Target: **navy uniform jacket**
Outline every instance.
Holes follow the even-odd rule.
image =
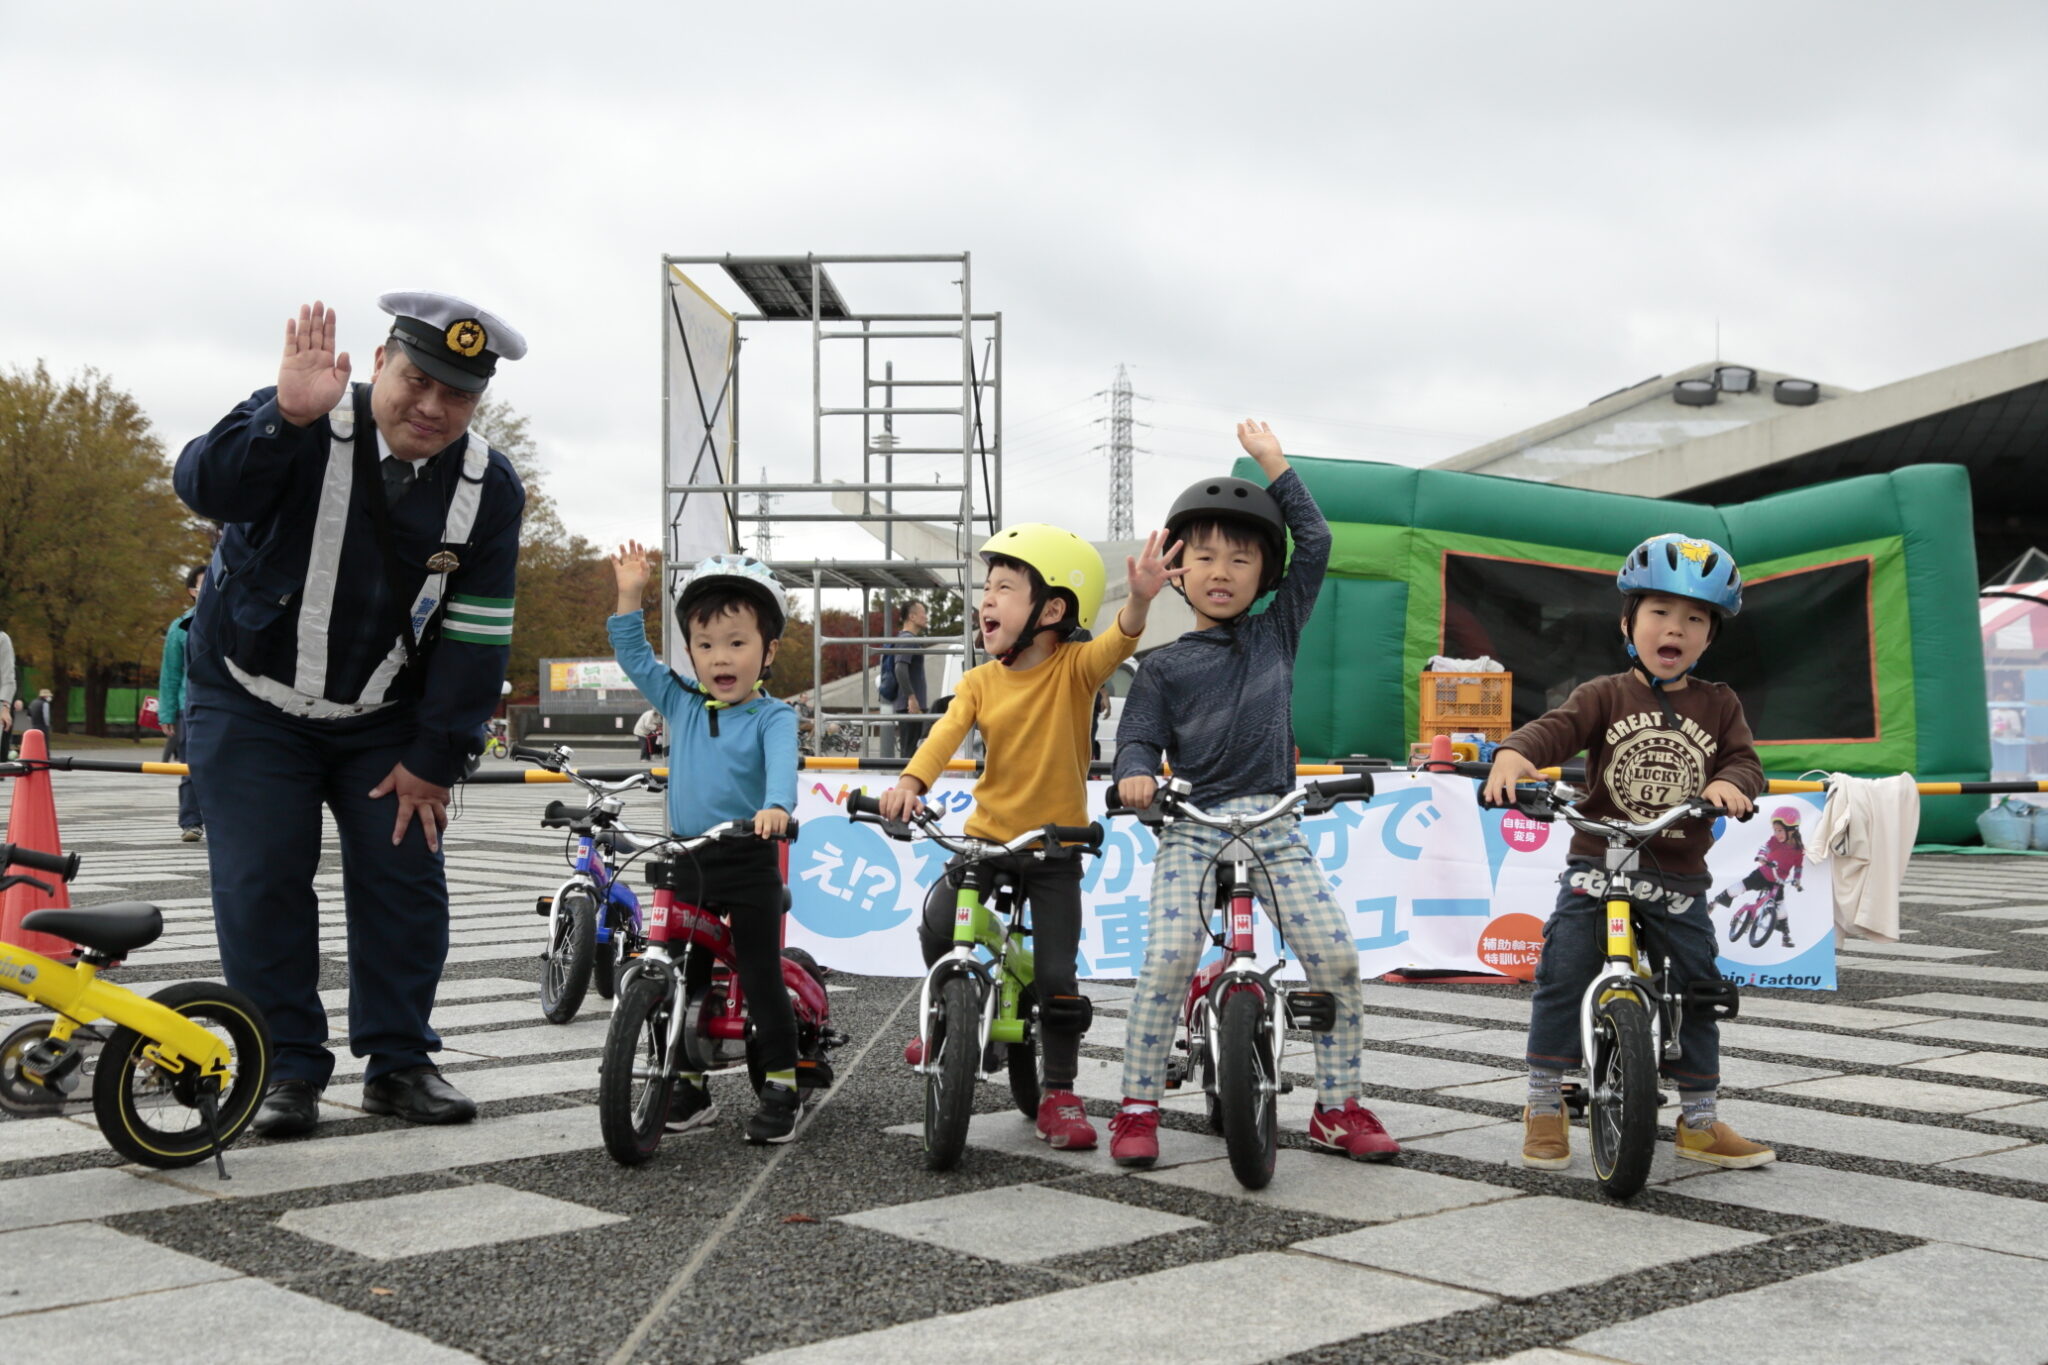
[[[252,696],[229,671],[227,660],[246,673],[294,686],[302,649],[301,612],[332,442],[328,418],[295,428],[278,413],[274,387],[259,390],[180,454],[173,483],[182,500],[201,516],[227,523],[191,628],[188,670],[196,683],[224,690],[224,701],[334,732],[386,723],[394,713],[410,713],[418,729],[402,762],[415,776],[443,786],[460,777],[466,756],[479,751],[482,725],[497,705],[506,674],[524,489],[508,458],[490,449],[477,514],[467,542],[443,546],[444,522],[461,476],[466,436],[418,465],[415,481],[389,512],[402,603],[393,600],[368,498],[385,496],[380,478],[355,481],[348,499],[340,557],[325,618],[326,676],[318,694],[335,703],[358,703],[378,666],[399,642],[399,617],[429,577],[427,557],[447,548],[461,561],[445,585],[449,616],[437,615],[421,641],[421,665],[402,668],[383,698],[395,704],[355,718],[299,720]],[[307,624],[307,640],[319,640],[318,611]],[[374,424],[364,421],[357,436],[375,443]]]

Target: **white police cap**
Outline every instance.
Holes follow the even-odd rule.
[[[426,291],[385,293],[379,300],[380,307],[395,318],[394,333],[412,362],[433,378],[464,392],[482,392],[500,360],[518,360],[528,350],[524,337],[501,318],[458,296]]]

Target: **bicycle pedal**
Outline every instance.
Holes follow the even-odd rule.
[[[834,1068],[822,1058],[805,1058],[798,1061],[796,1069],[799,1086],[808,1085],[815,1089],[825,1089],[831,1086],[835,1078]]]
[[[851,1041],[850,1036],[837,1030],[827,1029],[820,1033],[820,1047],[824,1049],[835,1049],[845,1045]]]
[[[551,913],[554,899],[552,895],[537,897],[535,911],[538,916],[544,918],[549,917]]]
[[[1328,1033],[1334,1028],[1336,1017],[1336,1001],[1333,994],[1321,991],[1289,990],[1285,998],[1291,1026],[1313,1032]]]

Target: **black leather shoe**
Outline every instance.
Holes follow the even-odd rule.
[[[453,1087],[432,1065],[422,1065],[390,1073],[363,1086],[364,1110],[372,1114],[397,1116],[409,1122],[423,1124],[447,1124],[467,1122],[476,1115],[476,1104]]]
[[[260,1136],[273,1138],[299,1136],[311,1132],[318,1123],[318,1090],[308,1081],[297,1079],[280,1079],[270,1083],[250,1124],[250,1131]]]

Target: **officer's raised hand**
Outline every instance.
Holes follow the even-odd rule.
[[[400,843],[412,819],[418,815],[428,848],[439,851],[439,832],[446,827],[450,789],[414,776],[401,762],[368,794],[373,800],[395,791],[399,800],[392,841],[395,846]]]
[[[281,416],[294,426],[306,427],[333,409],[347,390],[351,368],[348,353],[335,354],[336,315],[319,301],[301,307],[297,320],[287,319],[284,350],[279,373],[276,400]]]

